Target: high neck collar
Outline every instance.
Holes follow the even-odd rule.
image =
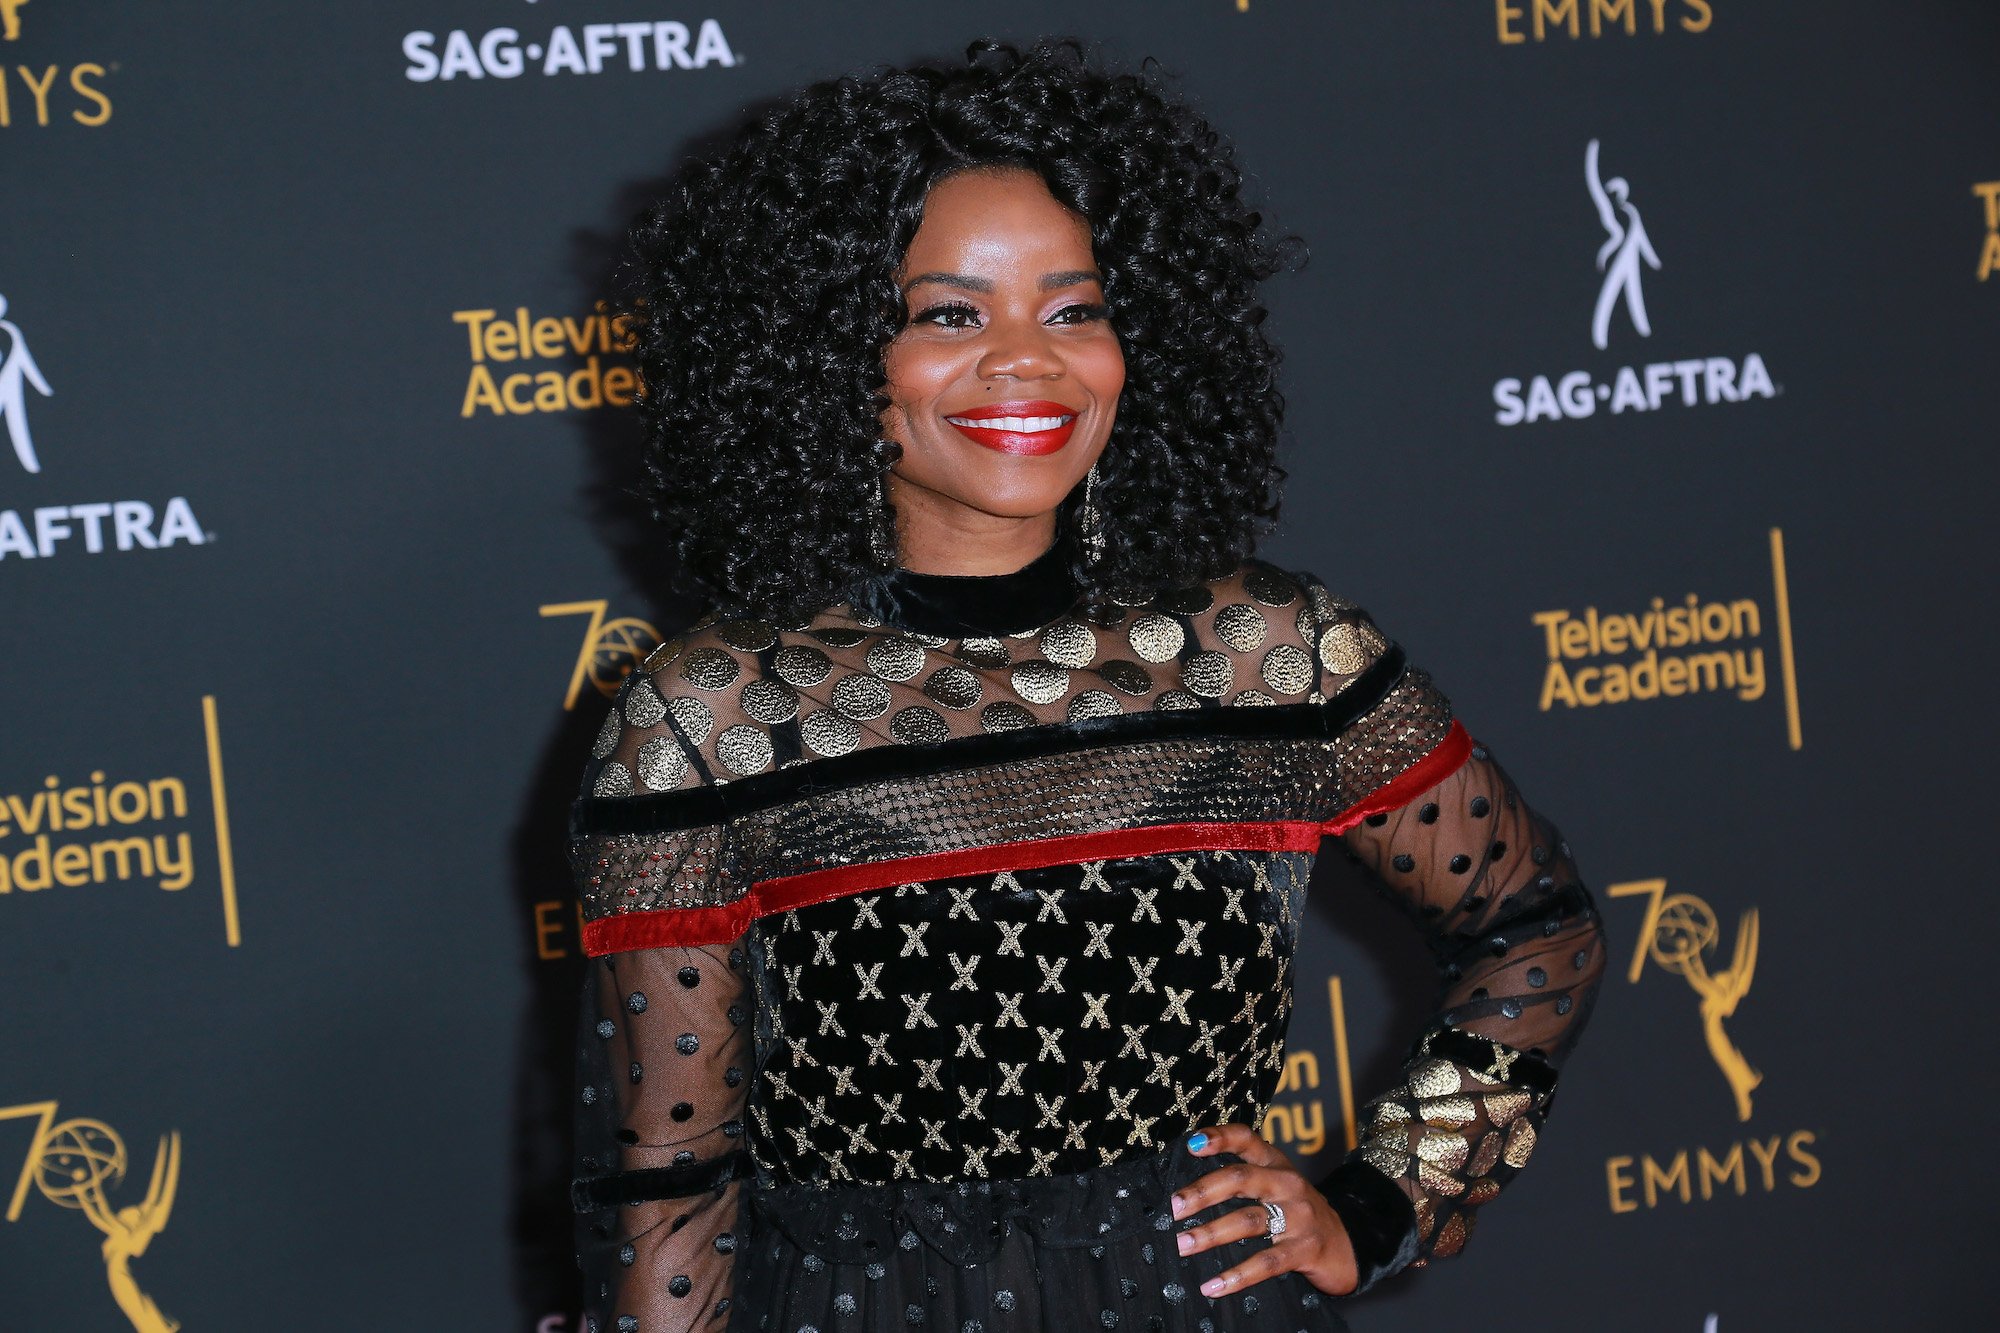
[[[920,633],[954,638],[995,636],[1037,628],[1053,621],[1074,606],[1080,594],[1070,575],[1068,542],[1060,535],[1043,554],[1016,571],[991,575],[952,575],[916,572],[900,566],[865,581],[852,604],[890,624]]]

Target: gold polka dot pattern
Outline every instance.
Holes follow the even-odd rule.
[[[831,661],[826,653],[807,645],[788,645],[776,654],[773,669],[779,677],[794,688],[807,689],[817,685],[826,678],[831,669]]]
[[[772,744],[768,733],[759,727],[747,723],[728,726],[718,736],[716,744],[718,757],[725,768],[732,773],[742,776],[753,774],[770,766],[773,756]]]
[[[689,766],[685,753],[672,736],[655,736],[640,746],[637,758],[637,776],[645,791],[670,791],[679,787],[687,775]]]
[[[883,639],[869,648],[865,658],[867,669],[883,680],[894,683],[904,682],[915,676],[922,668],[924,661],[923,646],[910,637],[900,635]]]
[[[880,747],[934,747],[957,739],[1076,724],[1128,714],[1257,708],[1331,700],[1391,646],[1359,607],[1331,593],[1316,579],[1252,561],[1227,577],[1123,605],[1073,607],[1044,625],[1010,634],[952,639],[870,621],[849,605],[832,606],[797,627],[712,615],[667,640],[628,681],[593,745],[588,790],[605,798],[647,794],[739,780]],[[772,873],[828,864],[887,853],[910,854],[974,845],[978,840],[1117,827],[1136,819],[1228,819],[1293,803],[1333,809],[1413,762],[1449,725],[1448,709],[1432,706],[1420,673],[1341,739],[1313,742],[1335,759],[1326,791],[1300,791],[1284,763],[1255,748],[1180,741],[1172,759],[1130,744],[1097,768],[1060,758],[1035,771],[1037,784],[957,787],[958,779],[924,781],[959,804],[993,811],[967,819],[922,800],[907,783],[867,795],[895,818],[860,812],[856,839],[836,846],[781,807],[747,821],[767,843]],[[1129,809],[1111,789],[1121,781],[1156,789],[1182,781],[1208,789],[1168,808]],[[1227,751],[1256,756],[1263,768],[1192,777]],[[1275,804],[1243,797],[1239,781],[1272,781]]]
[[[698,745],[706,740],[713,727],[714,715],[708,704],[696,697],[683,695],[669,701],[668,708],[675,721],[690,742]]]
[[[1144,662],[1161,663],[1173,659],[1179,652],[1185,640],[1185,632],[1178,621],[1164,614],[1148,614],[1138,618],[1128,631],[1128,639],[1134,651]]]
[[[796,715],[798,707],[798,696],[793,688],[781,679],[761,678],[748,682],[741,691],[740,702],[743,712],[757,722],[770,725],[787,721]]]
[[[715,634],[727,647],[747,652],[756,652],[770,647],[776,640],[776,631],[769,623],[760,620],[743,619],[720,622],[715,628]]]
[[[1049,627],[1040,637],[1039,644],[1044,658],[1060,667],[1079,668],[1089,665],[1096,655],[1095,635],[1092,630],[1079,619],[1065,619]]]
[[[982,690],[979,679],[972,671],[960,666],[945,666],[935,671],[925,680],[924,693],[938,704],[949,709],[962,710],[974,707],[980,701]]]
[[[831,710],[819,710],[806,717],[801,726],[803,741],[818,755],[829,757],[847,754],[857,748],[861,740],[861,729],[855,721]]]
[[[834,707],[846,716],[857,721],[866,721],[881,717],[887,712],[891,696],[888,686],[878,679],[865,675],[850,675],[842,679],[833,689],[831,698]]]
[[[1225,607],[1216,615],[1214,623],[1215,632],[1229,647],[1239,653],[1250,653],[1261,645],[1266,635],[1268,627],[1261,613],[1247,604],[1237,603]]]
[[[743,670],[737,658],[717,648],[703,647],[692,650],[681,665],[680,678],[701,689],[715,691],[725,689]]]
[[[628,725],[641,729],[653,727],[665,716],[666,706],[648,679],[641,677],[626,694],[622,706],[623,715]]]

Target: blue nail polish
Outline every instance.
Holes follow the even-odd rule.
[[[1199,1151],[1205,1146],[1208,1140],[1205,1133],[1198,1132],[1189,1138],[1187,1147],[1191,1151]]]

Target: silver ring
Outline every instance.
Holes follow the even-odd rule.
[[[1268,1201],[1261,1201],[1268,1215],[1266,1229],[1267,1236],[1274,1238],[1282,1234],[1286,1229],[1286,1219],[1284,1211],[1279,1204]]]

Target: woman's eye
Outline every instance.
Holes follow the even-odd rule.
[[[963,302],[947,302],[926,309],[912,318],[911,323],[934,322],[943,327],[969,327],[969,324],[951,322],[962,317],[967,320],[976,321],[979,313],[975,307]]]
[[[1093,320],[1108,318],[1109,312],[1106,305],[1094,303],[1085,303],[1066,307],[1057,313],[1056,319],[1069,323],[1081,323]]]

